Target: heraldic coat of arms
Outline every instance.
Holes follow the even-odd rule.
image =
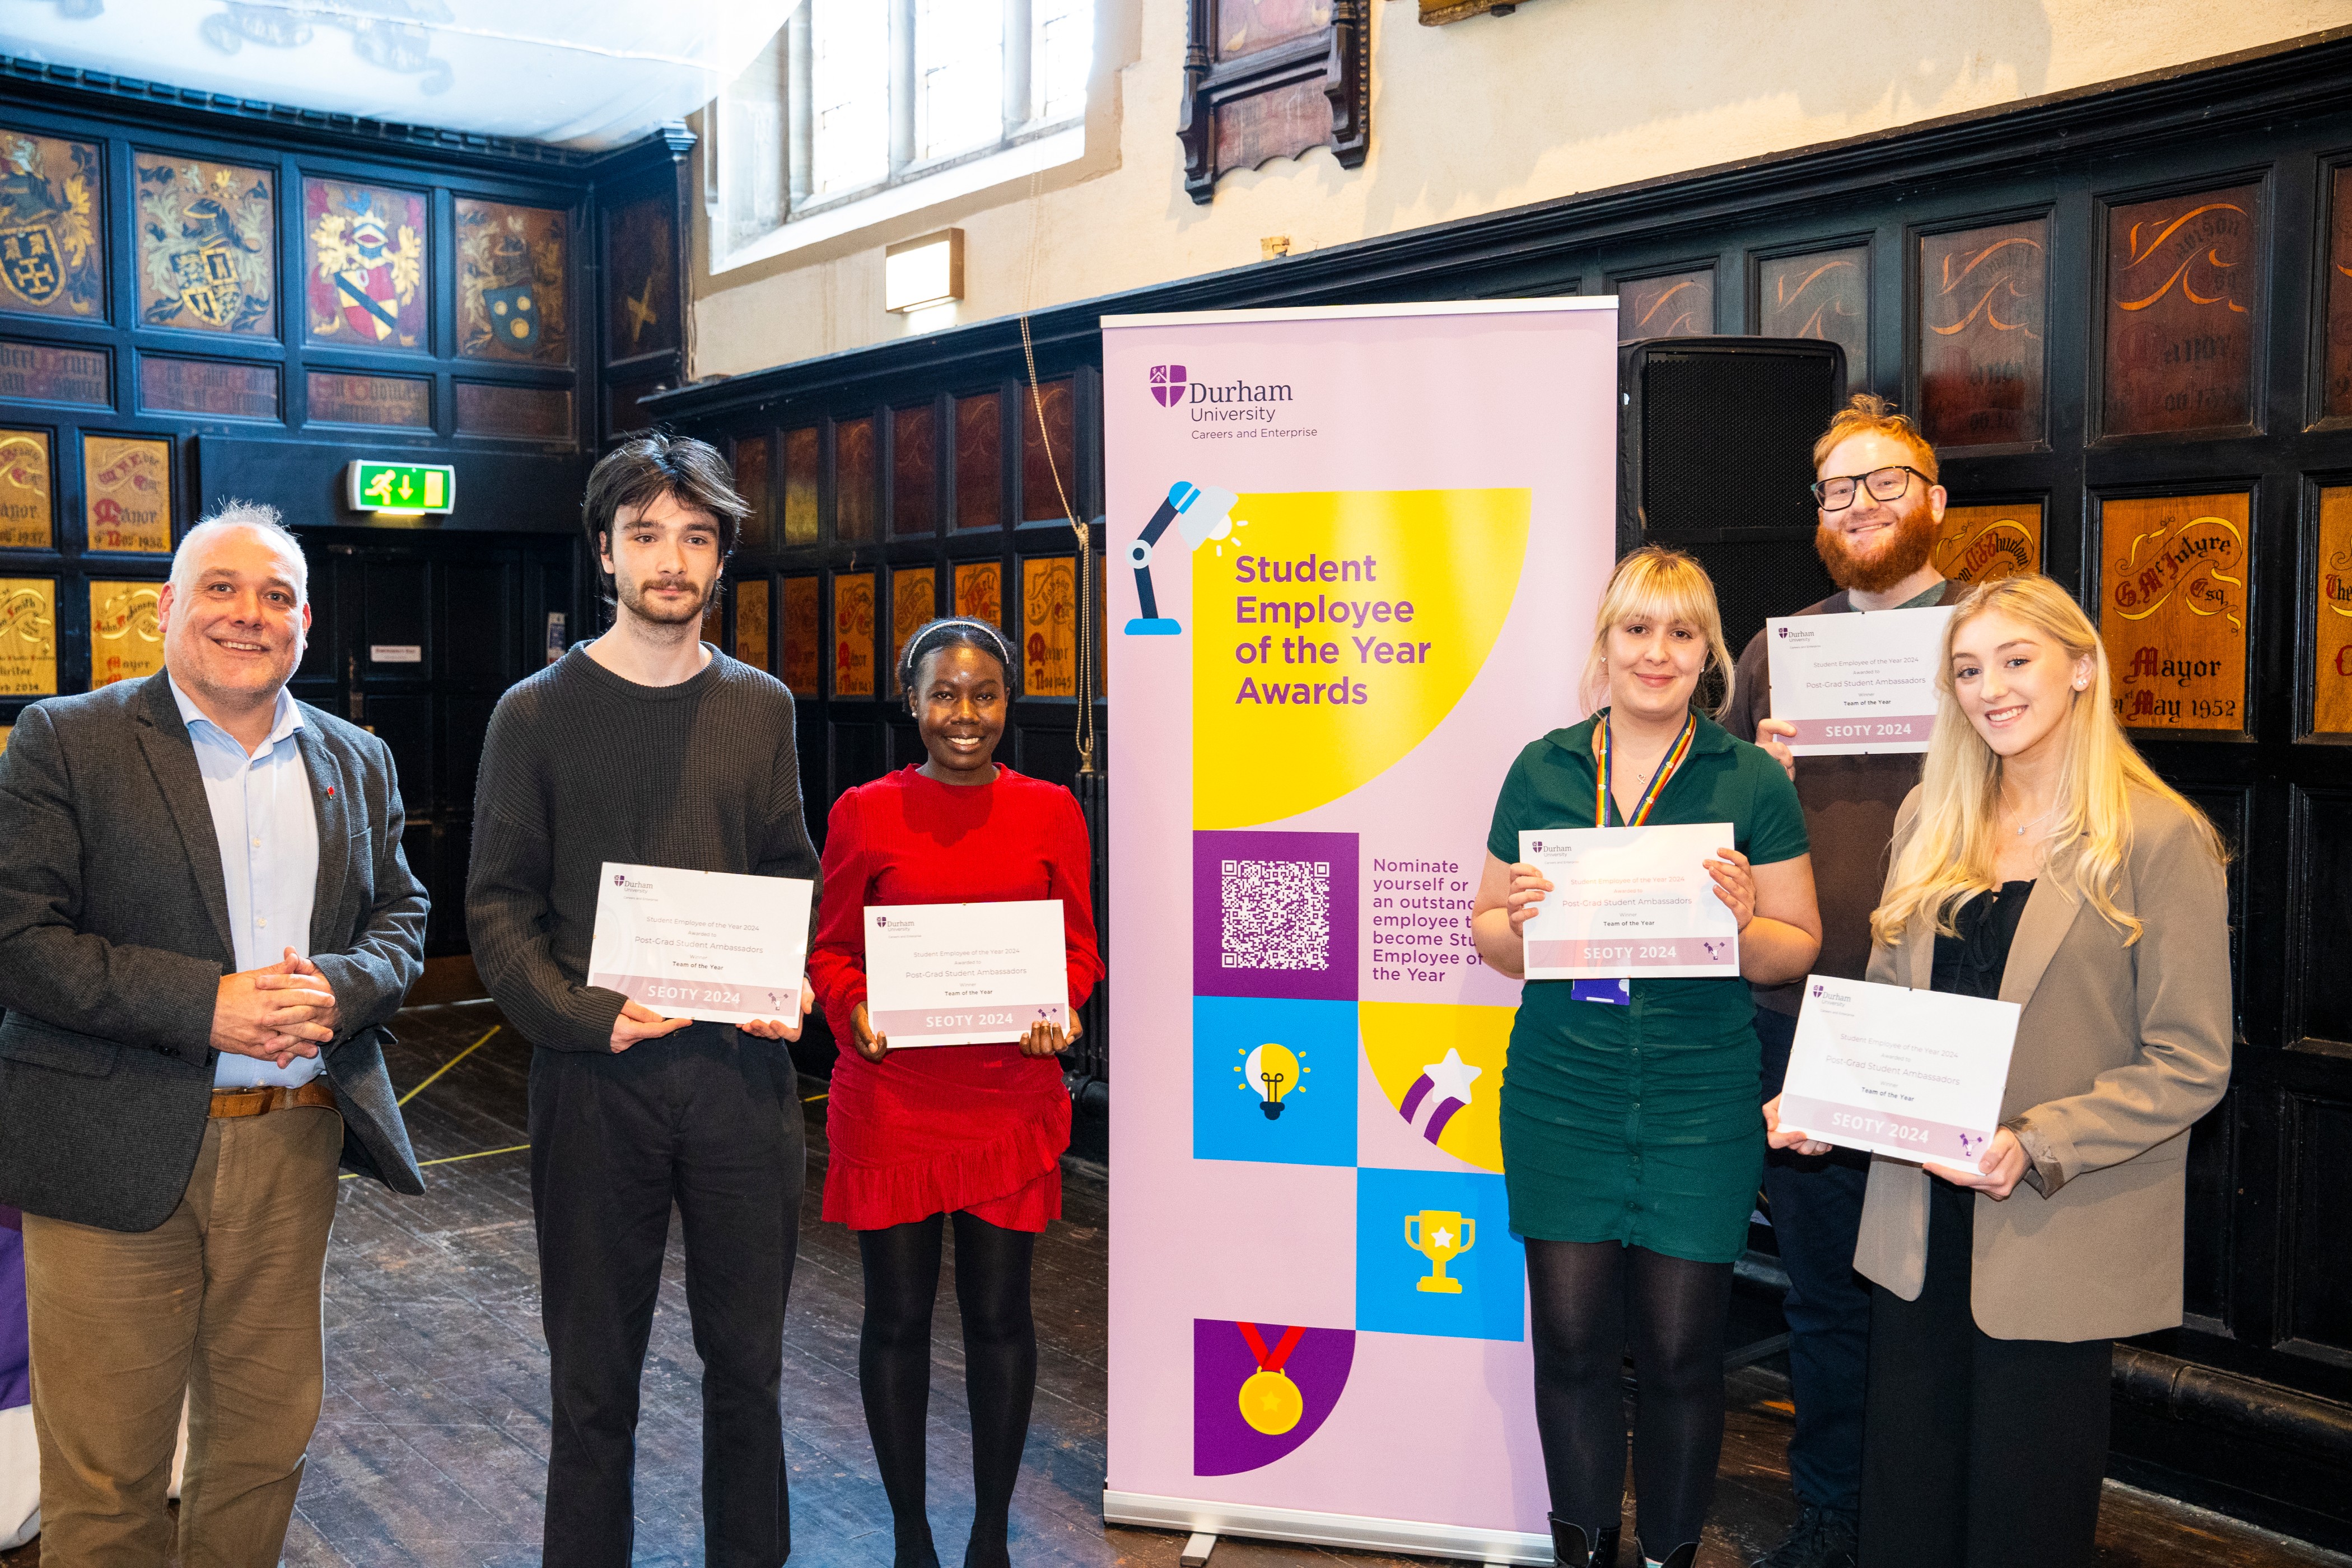
[[[309,215],[310,336],[368,347],[417,347],[425,326],[421,285],[425,249],[422,200],[401,195],[322,182],[307,187]]]
[[[32,309],[49,313],[91,314],[99,308],[101,268],[96,263],[92,208],[98,180],[96,150],[84,144],[0,132],[0,308]]]
[[[271,256],[273,216],[270,176],[260,171],[197,163],[178,163],[142,157],[136,166],[140,193],[139,227],[142,320],[146,324],[228,331],[267,331],[272,304],[274,271]]]
[[[503,356],[559,363],[565,357],[565,324],[563,317],[564,216],[561,212],[459,200],[457,214],[459,233],[460,353],[479,357]]]

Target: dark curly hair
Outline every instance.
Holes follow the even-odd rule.
[[[918,704],[917,686],[922,660],[930,654],[950,647],[967,647],[999,661],[1009,690],[1017,675],[1016,658],[1009,638],[993,624],[973,617],[955,616],[931,620],[920,627],[908,639],[901,655],[898,670],[899,685],[912,709]]]
[[[718,528],[720,562],[731,556],[741,523],[751,510],[735,488],[731,468],[715,447],[697,438],[655,432],[626,439],[595,464],[587,482],[583,505],[583,526],[593,561],[605,552],[617,513],[622,508],[644,508],[667,493],[684,507],[709,515]],[[602,591],[609,602],[614,591],[612,576],[599,570]]]

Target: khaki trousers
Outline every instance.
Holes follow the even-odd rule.
[[[185,1195],[163,1224],[146,1233],[117,1232],[25,1215],[24,1226],[34,1417],[40,1456],[43,1562],[49,1568],[163,1568],[173,1547],[166,1496],[184,1393],[191,1440],[179,1514],[179,1552],[185,1568],[268,1568],[278,1563],[323,1395],[322,1272],[336,1198],[341,1119],[330,1109],[307,1107],[210,1121]]]

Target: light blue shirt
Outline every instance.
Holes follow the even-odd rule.
[[[173,680],[169,686],[194,745],[220,852],[236,970],[243,973],[279,962],[288,947],[306,957],[320,864],[320,842],[310,778],[295,735],[303,727],[295,700],[281,688],[270,731],[253,753],[206,716]],[[268,1060],[224,1052],[215,1066],[215,1088],[304,1084],[323,1069],[321,1058],[298,1057],[284,1069]]]

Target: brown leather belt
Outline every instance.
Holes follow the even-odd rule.
[[[257,1116],[270,1111],[302,1107],[339,1109],[331,1083],[322,1076],[299,1086],[256,1086],[245,1088],[215,1089],[211,1094],[210,1114],[213,1118]]]

